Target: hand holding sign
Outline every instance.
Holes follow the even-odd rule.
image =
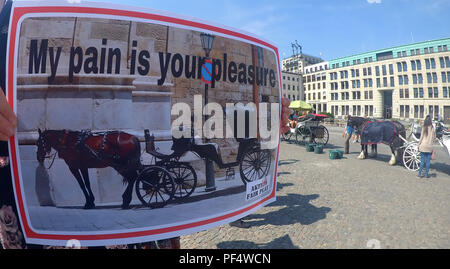
[[[13,112],[7,101],[2,89],[0,87],[0,140],[3,141],[8,141],[9,138],[14,135],[14,131],[17,125],[17,118],[15,114]]]

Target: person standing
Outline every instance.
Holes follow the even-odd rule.
[[[425,177],[429,179],[429,171],[431,158],[433,150],[433,143],[436,137],[434,128],[432,124],[431,116],[427,115],[425,119],[424,124],[422,128],[418,149],[420,153],[421,160],[420,165],[418,177],[421,178],[424,176],[422,174],[424,166],[426,167],[425,173]]]

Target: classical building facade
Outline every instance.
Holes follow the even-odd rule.
[[[315,108],[316,112],[327,112],[327,93],[328,89],[327,78],[327,71],[329,68],[329,62],[322,62],[312,65],[310,65],[304,68],[304,73],[303,77],[305,96],[305,101],[310,104]]]
[[[290,72],[282,71],[282,83],[283,97],[290,99],[291,101],[300,100],[304,100],[304,91],[303,84],[304,86],[302,75],[298,73],[294,73]]]
[[[429,114],[435,118],[442,118],[446,121],[450,121],[450,85],[449,81],[450,75],[450,38],[445,38],[394,47],[336,59],[329,61],[329,68],[326,72],[327,106],[328,111],[339,117],[345,115],[366,116],[378,118],[393,118],[405,120],[412,119],[422,119]],[[307,98],[309,93],[306,88]],[[317,100],[311,100],[312,103]]]

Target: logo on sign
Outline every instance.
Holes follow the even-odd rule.
[[[247,184],[246,193],[246,200],[248,200],[253,199],[257,197],[261,197],[269,193],[270,189],[270,186],[267,181],[267,177],[264,177],[264,178]]]

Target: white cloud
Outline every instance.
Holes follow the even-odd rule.
[[[382,0],[368,0],[366,1],[370,4],[375,4],[373,3],[380,4],[381,4]]]

